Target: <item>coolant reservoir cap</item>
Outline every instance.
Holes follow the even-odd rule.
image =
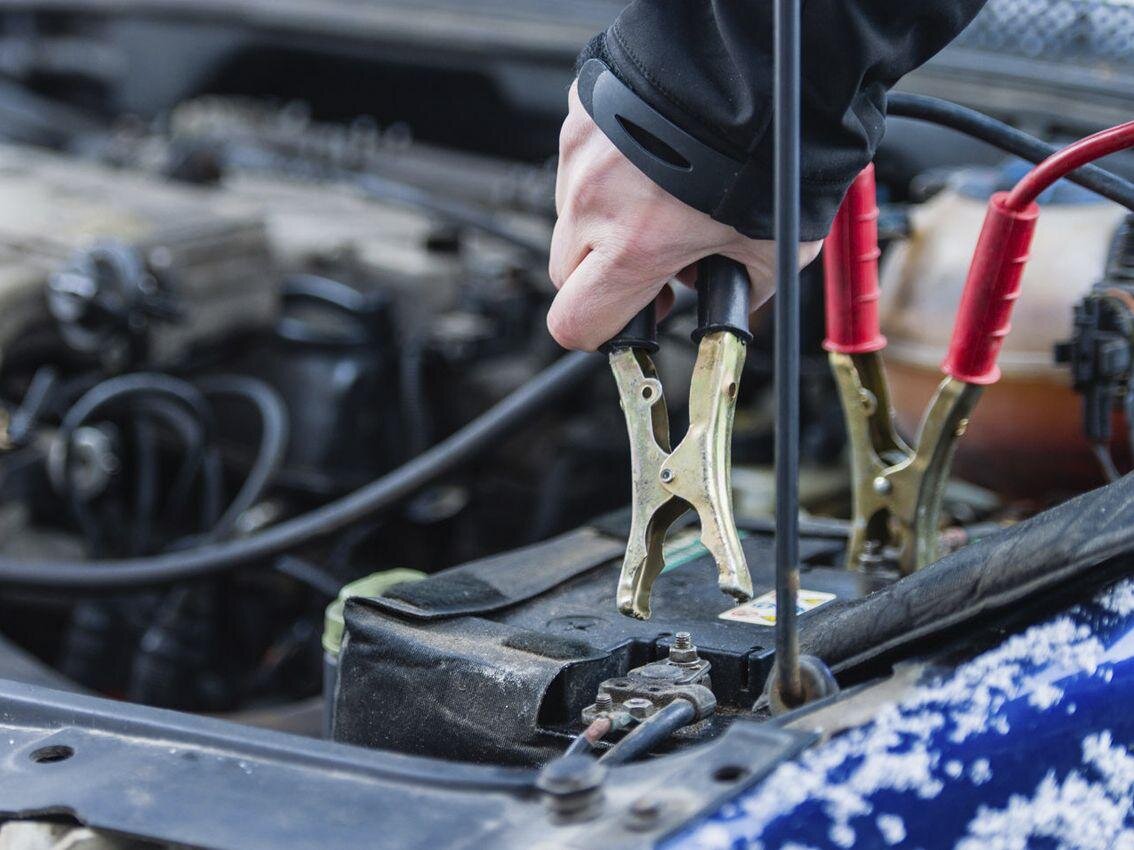
[[[327,606],[322,643],[324,650],[331,655],[337,656],[341,647],[344,628],[344,608],[346,600],[353,597],[374,597],[383,595],[385,591],[397,584],[425,579],[426,574],[417,570],[402,568],[397,568],[374,573],[347,584],[340,591],[338,597]]]

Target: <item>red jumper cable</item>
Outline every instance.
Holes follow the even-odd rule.
[[[825,247],[826,337],[824,342],[839,389],[851,449],[853,516],[847,555],[848,568],[893,564],[905,575],[935,560],[941,502],[957,440],[963,435],[982,388],[1000,379],[996,361],[1009,325],[1039,213],[1038,196],[1052,184],[1083,165],[1134,145],[1134,122],[1127,122],[1073,143],[1037,165],[1010,191],[992,195],[966,280],[948,352],[942,368],[945,375],[923,417],[915,444],[911,446],[896,432],[881,355],[886,344],[878,322],[877,215],[873,166],[868,166],[854,181],[836,216]]]

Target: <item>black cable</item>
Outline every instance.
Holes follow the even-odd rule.
[[[88,556],[94,558],[102,557],[106,552],[103,545],[106,538],[105,530],[106,523],[97,518],[91,504],[85,500],[76,487],[69,469],[65,465],[63,476],[63,494],[73,517],[85,542]]]
[[[775,583],[777,620],[775,630],[776,665],[785,702],[795,704],[803,699],[799,665],[799,640],[796,617],[797,592],[799,584],[799,533],[800,357],[800,310],[798,253],[800,223],[800,0],[776,0],[774,16],[775,62],[774,97],[775,157],[774,192],[774,233],[776,245],[776,274],[774,362],[776,403],[774,464],[775,470]]]
[[[156,427],[150,415],[139,413],[133,424],[134,458],[134,519],[130,555],[145,555],[149,550],[158,497],[159,477]]]
[[[1091,443],[1091,449],[1097,460],[1108,483],[1117,481],[1121,476],[1115,464],[1109,445],[1105,443]]]
[[[305,585],[327,598],[334,599],[338,596],[343,586],[343,582],[319,567],[302,559],[287,554],[275,560],[274,570]]]
[[[138,400],[137,406],[140,411],[159,419],[177,438],[183,446],[183,457],[163,508],[163,522],[170,517],[181,517],[189,503],[198,474],[203,474],[206,478],[205,492],[212,492],[224,482],[209,479],[211,470],[203,470],[207,451],[205,426],[191,411],[169,399],[160,397],[144,397]]]
[[[8,437],[15,446],[24,445],[30,437],[33,428],[48,405],[52,395],[58,384],[58,373],[53,366],[44,366],[37,369],[19,406],[11,415],[8,427]]]
[[[201,494],[200,517],[204,540],[218,539],[213,532],[222,516],[224,496],[224,469],[219,449],[214,446],[206,446],[205,453],[201,466],[203,485]],[[193,540],[191,545],[198,545],[199,541]],[[188,548],[182,543],[178,548]]]
[[[336,309],[353,317],[364,316],[374,312],[377,302],[372,298],[345,283],[335,279],[308,273],[296,273],[288,276],[285,281],[283,296],[285,300],[306,300]]]
[[[949,128],[987,143],[1030,162],[1038,163],[1058,151],[1057,147],[977,111],[937,98],[900,92],[891,92],[888,97],[887,115],[925,121]],[[1134,211],[1134,183],[1091,163],[1067,175],[1067,179]]]
[[[349,495],[244,539],[146,558],[99,561],[28,562],[0,557],[0,585],[80,594],[157,585],[218,574],[279,553],[324,536],[390,506],[483,451],[496,447],[500,440],[523,422],[546,411],[549,405],[604,366],[607,358],[595,354],[573,353],[563,357],[473,421],[415,459]]]
[[[59,431],[62,459],[63,491],[68,494],[72,510],[97,556],[101,525],[89,511],[73,485],[73,464],[71,449],[74,436],[78,429],[107,406],[140,396],[144,396],[154,412],[166,419],[181,435],[187,446],[187,460],[178,484],[185,489],[191,488],[197,465],[192,455],[194,445],[204,446],[206,424],[212,416],[202,395],[190,385],[170,376],[154,373],[138,373],[109,379],[96,385],[83,394],[63,415]]]
[[[163,509],[163,517],[181,517],[189,503],[196,482],[200,477],[199,522],[200,534],[183,538],[166,547],[168,551],[183,550],[228,532],[238,516],[258,498],[278,467],[279,458],[286,444],[287,424],[282,402],[272,390],[251,379],[232,383],[218,382],[216,392],[230,392],[250,397],[260,410],[265,422],[265,439],[261,456],[231,507],[227,519],[223,514],[224,491],[223,468],[219,450],[209,444],[209,432],[215,429],[215,417],[202,392],[185,381],[158,373],[136,373],[106,380],[92,387],[64,414],[59,434],[64,450],[64,487],[71,491],[70,445],[76,430],[106,407],[129,399],[140,412],[160,420],[180,441],[184,448],[183,459]],[[70,501],[82,526],[89,532],[93,521],[74,497]],[[149,525],[149,505],[138,502],[134,507],[142,525]],[[152,500],[140,479],[135,492],[139,499]],[[148,537],[148,529],[140,530],[136,540]]]
[[[615,744],[598,759],[600,763],[610,766],[626,763],[648,753],[669,739],[675,731],[691,723],[697,714],[692,702],[678,698],[645,719],[622,739]]]
[[[86,392],[64,415],[60,428],[61,435],[70,434],[103,408],[110,404],[132,396],[153,395],[166,398],[182,404],[192,412],[208,433],[212,431],[213,419],[211,411],[200,392],[189,383],[170,376],[156,373],[134,373],[109,379],[98,384]]]
[[[197,386],[206,396],[225,395],[241,398],[256,407],[261,421],[260,447],[251,469],[236,496],[209,532],[210,538],[223,539],[232,533],[240,516],[258,501],[274,478],[284,460],[288,444],[290,428],[287,407],[279,393],[265,382],[247,376],[221,375],[197,381]]]
[[[399,359],[399,376],[400,404],[408,434],[408,453],[410,457],[415,456],[427,449],[432,442],[432,419],[426,390],[425,363],[428,338],[424,332],[415,332],[402,344]]]

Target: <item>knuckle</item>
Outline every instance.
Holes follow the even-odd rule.
[[[574,215],[597,217],[606,206],[606,188],[602,180],[593,176],[575,181],[568,192],[567,207]]]
[[[580,328],[577,322],[568,314],[562,311],[553,310],[548,313],[547,320],[547,325],[549,332],[554,340],[563,347],[569,349],[581,349],[585,347],[585,342],[580,333]]]
[[[582,145],[596,126],[580,105],[577,110],[573,104],[560,128],[559,141],[561,151],[572,151]]]

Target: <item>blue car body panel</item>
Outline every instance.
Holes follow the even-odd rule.
[[[1083,603],[1008,638],[999,645],[912,689],[896,702],[881,706],[871,721],[834,736],[774,771],[765,781],[665,843],[669,850],[735,849],[790,850],[861,847],[984,850],[1035,848],[1134,848],[1134,579],[1125,579]]]

